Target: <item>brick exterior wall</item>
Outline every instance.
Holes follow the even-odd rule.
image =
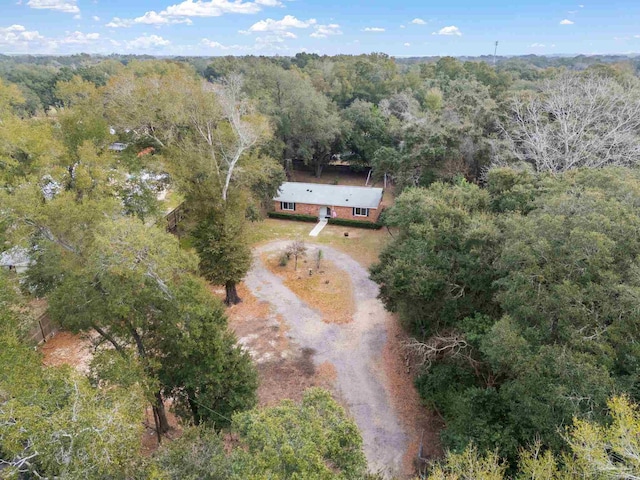
[[[369,209],[369,217],[355,216],[353,214],[353,208],[349,207],[333,207],[329,205],[330,208],[337,213],[337,218],[369,222],[374,223],[377,221],[380,213],[380,208],[376,209]],[[282,210],[280,201],[274,201],[275,211],[279,213],[298,215],[308,215],[318,217],[320,213],[320,209],[324,207],[324,206],[300,203],[295,203],[295,211]]]

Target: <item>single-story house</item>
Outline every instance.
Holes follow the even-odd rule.
[[[316,216],[320,219],[336,218],[363,221],[376,223],[381,211],[380,205],[383,197],[383,188],[378,188],[308,183],[285,182],[280,188],[274,202],[275,211],[284,214]]]

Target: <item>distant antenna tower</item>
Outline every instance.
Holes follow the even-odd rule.
[[[497,40],[495,43],[494,55],[493,57],[493,61],[494,67],[496,64],[496,59],[497,51],[499,43]]]

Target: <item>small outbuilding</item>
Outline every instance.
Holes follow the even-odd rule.
[[[31,264],[32,262],[28,251],[29,250],[16,246],[0,254],[0,268],[16,272],[19,274],[25,273]]]
[[[380,214],[383,192],[383,188],[364,187],[308,183],[286,182],[280,188],[278,194],[274,199],[275,212],[283,214],[315,216],[320,220],[325,219],[338,218],[376,223]]]
[[[116,142],[109,145],[108,149],[117,153],[120,153],[125,150],[128,146],[128,144],[119,142]]]

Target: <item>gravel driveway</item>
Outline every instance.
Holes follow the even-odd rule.
[[[371,470],[384,472],[388,475],[401,474],[403,458],[408,446],[408,438],[391,403],[383,374],[378,366],[387,335],[385,321],[387,313],[377,298],[378,286],[369,279],[367,270],[349,256],[324,245],[306,244],[309,258],[313,258],[319,247],[323,252],[323,257],[332,262],[351,276],[356,304],[356,312],[351,323],[340,325],[324,323],[319,313],[311,308],[286,287],[281,280],[264,266],[260,258],[261,253],[285,250],[290,241],[277,241],[255,248],[253,265],[244,282],[256,297],[270,303],[289,325],[291,338],[303,348],[311,348],[315,350],[314,361],[316,365],[330,361],[335,367],[337,374],[336,386],[337,392],[360,428],[364,442],[364,450]]]

